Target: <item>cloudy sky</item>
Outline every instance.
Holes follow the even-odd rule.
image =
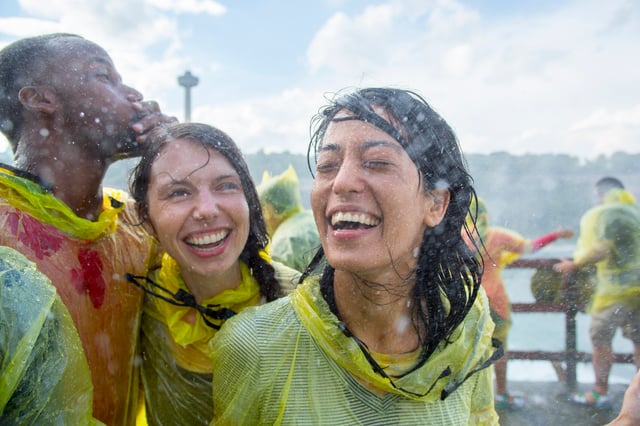
[[[230,134],[244,151],[305,152],[310,119],[328,94],[347,87],[380,85],[407,88],[420,92],[454,128],[465,152],[564,153],[589,158],[618,151],[640,153],[640,2],[633,0],[378,0],[218,0],[2,0],[0,7],[0,47],[20,37],[60,31],[77,33],[107,48],[125,82],[143,92],[146,98],[157,100],[166,113],[184,119],[184,91],[176,79],[188,69],[201,80],[192,91],[192,120],[213,124]]]

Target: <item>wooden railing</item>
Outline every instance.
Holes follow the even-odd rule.
[[[591,353],[577,351],[576,326],[576,315],[584,310],[585,306],[578,303],[579,290],[574,274],[568,274],[563,278],[562,289],[562,299],[560,303],[544,303],[540,302],[530,303],[512,303],[512,311],[524,313],[564,313],[565,321],[565,351],[517,351],[509,350],[509,359],[532,360],[547,360],[552,362],[560,379],[564,379],[569,390],[576,390],[577,384],[577,378],[576,367],[578,362],[591,362]],[[561,260],[556,258],[540,258],[536,259],[520,259],[510,264],[507,268],[552,269],[552,266]],[[632,354],[620,353],[613,353],[613,363],[633,363]],[[563,361],[566,366],[560,367]],[[562,373],[557,369],[562,368]]]

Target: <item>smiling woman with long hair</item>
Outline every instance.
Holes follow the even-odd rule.
[[[311,203],[322,246],[307,272],[325,263],[321,276],[306,274],[301,285],[289,296],[231,319],[213,341],[213,389],[226,389],[230,392],[214,392],[214,424],[498,424],[494,408],[491,365],[501,353],[492,346],[493,324],[481,284],[482,262],[465,244],[460,234],[475,193],[455,136],[448,124],[417,94],[404,90],[371,87],[340,95],[322,109],[316,120],[309,150],[310,163],[316,164]]]
[[[164,252],[160,269],[153,271],[147,276],[128,275],[128,280],[146,291],[142,321],[141,345],[142,355],[142,373],[147,421],[149,425],[206,424],[212,417],[211,366],[208,350],[209,341],[230,317],[248,307],[265,303],[291,292],[299,273],[271,261],[265,249],[268,242],[266,228],[261,212],[257,193],[246,164],[234,141],[222,131],[206,124],[184,123],[158,129],[151,134],[138,165],[132,173],[131,190],[143,225],[158,241]]]

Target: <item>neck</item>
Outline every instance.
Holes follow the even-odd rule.
[[[413,322],[414,312],[411,296],[414,282],[390,285],[374,284],[366,282],[347,272],[335,271],[334,280],[335,301],[340,317],[350,331],[358,338],[365,343],[370,350],[381,353],[390,354],[406,353],[415,350],[419,344],[419,337]]]
[[[231,267],[224,271],[202,275],[188,267],[184,268],[180,268],[182,277],[186,285],[194,296],[197,303],[201,303],[206,300],[216,296],[226,290],[238,288],[242,281],[242,275],[239,260]]]
[[[37,176],[52,189],[54,195],[68,206],[79,217],[91,220],[97,220],[102,210],[102,181],[110,163],[102,158],[90,158],[74,142],[55,140],[51,138],[36,137],[29,140],[20,140],[15,157],[15,163],[16,167]]]

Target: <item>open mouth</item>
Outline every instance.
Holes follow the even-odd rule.
[[[203,250],[212,248],[216,247],[222,243],[226,238],[229,235],[230,231],[226,230],[223,231],[195,236],[191,236],[185,239],[185,243],[194,248]]]
[[[333,214],[330,219],[332,227],[337,230],[345,230],[368,229],[377,226],[380,222],[380,220],[370,215],[358,212],[338,212]]]

